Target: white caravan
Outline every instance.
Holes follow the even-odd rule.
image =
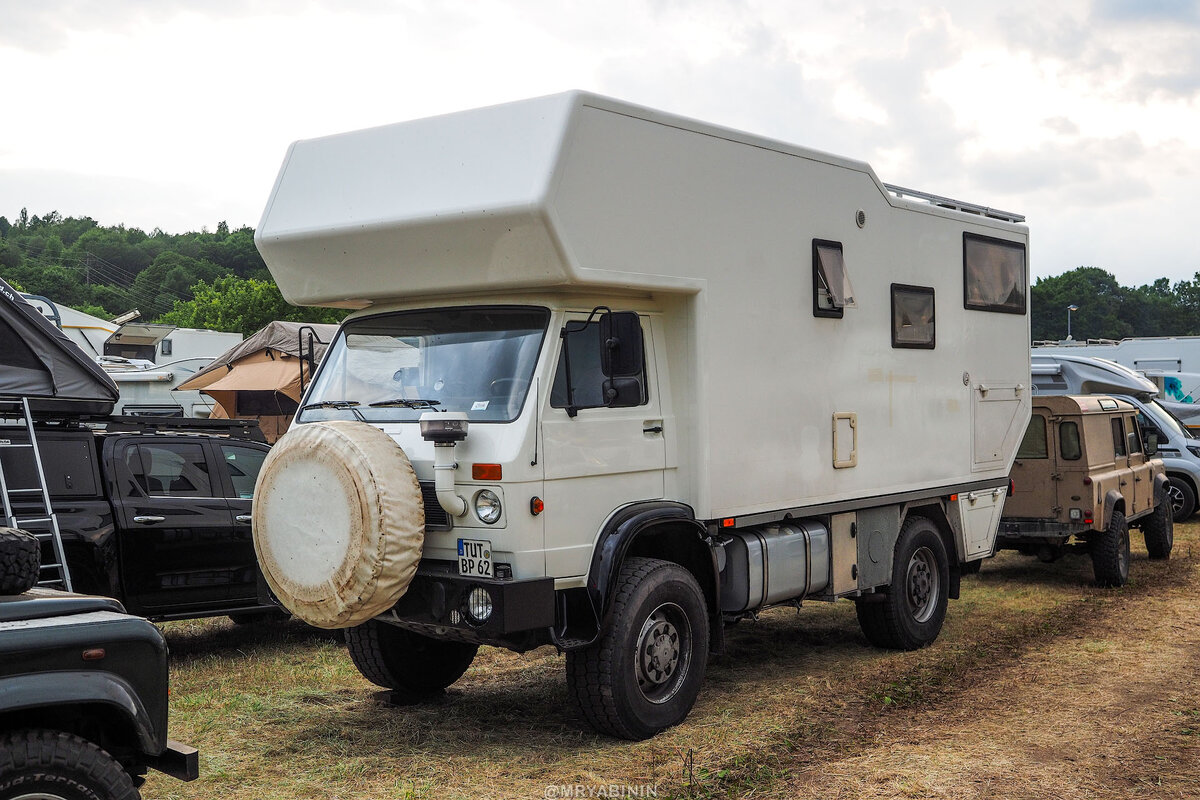
[[[1138,337],[1119,340],[1091,339],[1084,341],[1034,342],[1034,354],[1096,357],[1106,359],[1143,373],[1158,386],[1160,398],[1172,404],[1200,404],[1200,336],[1181,336],[1177,337]]]
[[[565,652],[570,693],[588,724],[616,736],[642,739],[683,720],[695,702],[709,653],[721,651],[723,624],[777,605],[852,598],[866,638],[878,645],[911,650],[935,640],[964,565],[992,554],[1013,456],[1030,416],[1027,229],[1016,215],[883,185],[867,164],[587,94],[571,93],[296,143],[290,148],[257,231],[256,243],[288,301],[356,308],[331,344],[290,431],[274,446],[257,484],[252,530],[265,579],[284,605],[313,625],[346,628],[350,654],[364,676],[409,694],[440,690],[466,671],[480,643],[524,651],[550,642]]]

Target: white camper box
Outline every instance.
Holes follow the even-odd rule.
[[[349,627],[350,651],[363,673],[380,684],[409,690],[449,685],[464,671],[478,642],[524,649],[550,641],[567,651],[571,691],[591,724],[616,735],[640,738],[682,720],[695,700],[707,647],[720,648],[722,623],[775,603],[854,597],[869,640],[910,649],[935,639],[963,563],[991,555],[1012,459],[1030,413],[1026,230],[1020,217],[882,185],[868,165],[586,94],[571,93],[293,144],[256,233],[256,244],[290,302],[357,307],[328,351],[290,432],[276,446],[256,490],[254,533],[264,574],[286,605],[316,625]],[[342,490],[343,477],[370,468],[373,445],[344,443],[378,428],[411,462],[421,494],[369,474],[385,507],[400,495],[425,511],[405,557],[374,555],[370,490]],[[436,676],[407,657],[414,634],[445,650]],[[598,678],[598,660],[629,651],[643,655]],[[321,447],[339,470],[315,465]],[[387,568],[350,562],[378,556]],[[575,408],[564,391],[569,368]]]

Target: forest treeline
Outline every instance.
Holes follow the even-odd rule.
[[[102,226],[89,217],[64,217],[54,211],[31,217],[24,208],[13,222],[0,215],[0,277],[29,292],[107,319],[137,308],[143,320],[251,334],[274,319],[314,322],[338,322],[347,312],[333,309],[298,308],[285,303],[255,247],[252,227],[230,228],[220,221],[215,230],[175,234],[116,226]],[[1079,267],[1054,277],[1037,279],[1030,291],[1033,340],[1063,339],[1067,333],[1067,306],[1078,306],[1071,314],[1071,332],[1075,339],[1171,335],[1200,335],[1200,272],[1190,280],[1172,282],[1165,277],[1139,287],[1122,287],[1111,273],[1096,267]]]

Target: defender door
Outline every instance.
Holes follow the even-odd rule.
[[[1059,509],[1058,494],[1061,478],[1051,449],[1052,441],[1052,426],[1046,409],[1035,408],[1017,453],[1011,475],[1015,489],[1013,497],[1006,502],[1004,513],[1005,517],[1026,518],[1055,518]]]
[[[1148,457],[1144,452],[1142,434],[1136,414],[1130,414],[1123,417],[1126,440],[1126,448],[1129,466],[1133,476],[1134,513],[1141,513],[1153,508],[1153,476]]]
[[[133,437],[114,443],[112,457],[116,474],[114,503],[120,523],[119,556],[127,604],[148,615],[186,615],[242,605],[244,596],[254,597],[254,561],[248,526],[235,524],[229,499],[224,496],[221,468],[209,439]]]

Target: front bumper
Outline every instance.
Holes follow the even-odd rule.
[[[554,579],[550,577],[524,580],[505,580],[462,577],[458,575],[452,562],[429,561],[422,563],[405,594],[390,612],[399,620],[417,625],[443,627],[484,636],[497,637],[515,633],[551,628],[555,622],[555,600]],[[486,590],[491,599],[492,613],[483,621],[472,619],[467,609],[467,595],[477,586]]]

